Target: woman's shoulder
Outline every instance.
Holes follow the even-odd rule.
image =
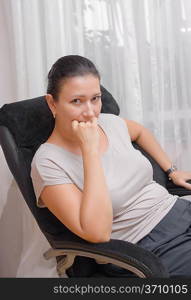
[[[123,118],[121,116],[113,114],[107,113],[100,113],[98,120],[107,122],[112,121],[114,122],[125,123]]]
[[[48,144],[49,143],[43,143],[43,145],[42,143],[36,151],[34,155],[33,159],[37,159],[41,157],[46,157],[49,152],[50,152],[50,148]]]
[[[98,124],[102,124],[102,125],[104,124],[109,127],[112,128],[110,127],[121,128],[127,128],[126,122],[125,121],[121,116],[113,114],[107,113],[102,113],[99,115]]]
[[[53,145],[53,144],[48,143],[45,143],[41,144],[35,153],[31,163],[32,167],[37,166],[39,166],[43,164],[55,163],[59,161],[60,157],[60,152],[59,148]]]

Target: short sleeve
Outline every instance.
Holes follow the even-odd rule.
[[[63,169],[54,162],[46,158],[39,162],[35,161],[32,162],[31,167],[31,176],[33,184],[35,194],[37,201],[37,206],[43,208],[41,207],[45,207],[42,203],[39,197],[42,191],[45,186],[73,183],[72,181]]]

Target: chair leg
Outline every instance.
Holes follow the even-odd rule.
[[[44,253],[45,260],[46,259],[48,259],[52,257],[56,257],[57,261],[57,270],[59,277],[69,277],[66,274],[66,270],[73,265],[76,254],[72,253],[68,253],[65,255],[61,255],[60,251],[52,248],[49,249],[49,250]]]
[[[57,263],[57,270],[59,277],[69,277],[66,275],[66,271],[74,262],[74,260],[76,255],[69,254],[71,255],[67,255],[60,259]]]

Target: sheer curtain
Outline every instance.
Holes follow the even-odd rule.
[[[44,94],[46,90],[46,78],[48,70],[57,58],[69,54],[77,54],[86,56],[94,61],[102,75],[102,83],[113,95],[119,103],[121,110],[121,116],[138,121],[152,130],[154,134],[172,159],[181,168],[191,171],[191,157],[189,153],[191,146],[191,87],[189,81],[191,70],[191,2],[186,0],[40,0],[27,1],[23,0],[0,0],[0,58],[1,62],[0,83],[0,105]],[[0,150],[1,167],[0,172],[1,187],[0,200],[0,277],[56,277],[55,260],[47,261],[43,259],[42,254],[49,246],[37,226],[24,202],[20,193],[7,167],[2,151]]]

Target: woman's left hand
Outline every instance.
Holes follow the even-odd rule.
[[[191,180],[191,172],[180,171],[178,170],[176,171],[175,171],[169,174],[169,179],[170,177],[173,182],[173,183],[179,186],[181,186],[187,189],[191,190],[191,183],[186,182],[186,181]]]

